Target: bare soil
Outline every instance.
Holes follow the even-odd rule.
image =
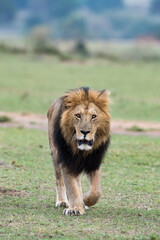
[[[13,189],[1,188],[0,186],[0,197],[3,197],[1,196],[6,195],[14,197],[22,197],[29,196],[29,193],[23,192],[25,191],[20,191]]]
[[[144,135],[153,137],[160,136],[160,122],[137,121],[136,120],[132,121],[126,120],[116,120],[112,119],[111,124],[111,131],[114,135],[115,134],[137,135]],[[0,123],[1,128],[2,127],[12,127],[21,128],[38,129],[42,130],[47,131],[47,116],[41,114],[25,113],[2,112],[1,113],[0,111],[0,116],[5,116],[10,118],[12,120],[9,122],[4,122]]]

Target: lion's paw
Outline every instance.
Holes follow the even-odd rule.
[[[81,215],[85,214],[85,212],[83,208],[80,208],[76,207],[74,208],[68,208],[64,209],[63,213],[64,215],[75,216]]]
[[[85,194],[83,200],[84,204],[89,207],[95,205],[99,200],[101,196],[101,191],[97,191],[93,192],[90,192]]]
[[[60,201],[56,202],[56,207],[68,207],[68,205],[69,207],[68,202],[64,201]]]

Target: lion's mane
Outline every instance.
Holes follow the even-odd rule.
[[[103,157],[109,146],[110,142],[110,117],[108,109],[108,101],[105,95],[104,97],[102,92],[90,90],[89,88],[81,88],[79,89],[73,90],[65,94],[62,98],[62,103],[58,113],[55,120],[53,128],[53,136],[54,142],[57,148],[58,159],[58,163],[67,169],[69,173],[76,176],[83,172],[89,173],[90,172],[99,169],[102,162]],[[72,137],[74,133],[73,126],[70,126],[69,123],[71,124],[71,114],[72,110],[76,104],[86,103],[88,102],[92,102],[98,106],[107,116],[105,121],[106,127],[103,120],[102,128],[98,130],[99,140],[98,145],[94,147],[91,151],[82,151],[78,149],[79,148],[74,149],[74,145],[70,144]],[[66,127],[64,127],[64,124],[66,118]],[[66,128],[66,136],[63,135]],[[61,119],[64,118],[63,114],[65,113],[65,119]],[[67,135],[68,139],[65,139]]]

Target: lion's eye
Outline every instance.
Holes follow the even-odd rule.
[[[97,117],[94,113],[92,116],[92,119],[95,119]]]
[[[81,115],[79,114],[75,114],[76,118],[81,119]]]

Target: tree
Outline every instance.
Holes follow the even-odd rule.
[[[151,6],[151,13],[156,14],[160,14],[160,0],[153,0]]]
[[[122,8],[123,6],[123,0],[87,0],[87,6],[92,10],[96,12],[100,12],[105,10],[110,9]]]
[[[70,15],[73,11],[77,9],[79,5],[79,1],[75,0],[59,0],[55,1],[51,0],[48,0],[49,8],[50,13],[52,17],[57,18],[63,18]]]
[[[34,15],[34,17],[38,17],[44,20],[51,19],[62,19],[69,16],[75,10],[80,6],[79,0],[28,0],[28,7],[32,15]],[[17,1],[19,0],[15,0]]]
[[[14,0],[14,2],[17,8],[19,9],[23,9],[27,7],[28,6],[28,2],[30,1],[26,0]]]
[[[0,23],[3,23],[12,21],[14,18],[16,10],[15,5],[14,5],[12,0],[0,0]]]
[[[81,39],[85,38],[87,32],[87,28],[86,24],[87,25],[84,19],[78,16],[69,16],[69,17],[64,19],[61,25],[61,29],[62,35],[64,38]]]

